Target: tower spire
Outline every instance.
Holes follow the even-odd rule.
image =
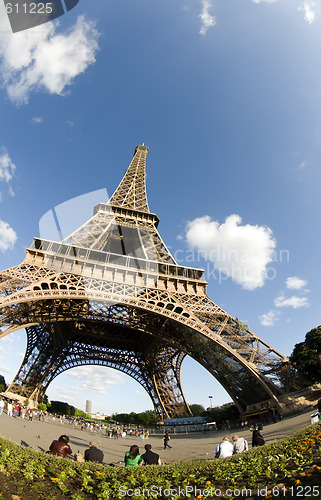
[[[145,169],[146,159],[148,152],[148,147],[144,145],[138,145],[135,150],[134,156],[122,180],[112,196],[111,197],[108,203],[113,206],[128,208],[146,212],[150,212],[147,199],[146,186],[146,176]]]

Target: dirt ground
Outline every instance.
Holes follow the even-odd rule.
[[[0,417],[0,435],[11,441],[37,450],[46,451],[53,439],[57,439],[62,434],[69,435],[71,448],[75,454],[79,451],[82,455],[91,441],[96,441],[99,447],[104,453],[104,463],[117,463],[122,461],[125,453],[133,443],[138,445],[142,454],[144,450],[144,446],[147,442],[152,445],[153,450],[159,454],[163,463],[168,463],[182,459],[200,459],[213,458],[216,445],[226,434],[230,437],[236,432],[238,436],[242,436],[251,443],[251,430],[212,431],[201,433],[180,434],[172,435],[169,443],[172,448],[163,450],[163,440],[161,434],[150,434],[148,440],[141,441],[140,437],[126,436],[125,438],[111,439],[104,435],[99,431],[95,433],[86,430],[82,431],[67,424],[60,424],[48,417],[46,422],[40,422],[36,420],[30,421],[24,419],[9,417],[4,413]],[[308,412],[285,419],[279,422],[270,424],[264,427],[261,433],[268,444],[284,437],[309,424],[312,411]]]

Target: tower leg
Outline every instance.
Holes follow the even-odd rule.
[[[165,348],[159,352],[152,359],[152,363],[148,363],[148,368],[159,403],[159,409],[154,400],[155,410],[159,413],[161,413],[164,418],[181,417],[191,416],[192,414],[188,405],[185,399],[180,380],[180,371],[182,362],[186,354],[172,348]]]
[[[30,399],[37,403],[39,396],[41,399],[44,395],[42,384],[50,366],[54,351],[54,344],[53,337],[50,330],[43,325],[39,325],[26,328],[27,338],[27,347],[25,357],[17,374],[7,390],[9,392],[25,398]]]

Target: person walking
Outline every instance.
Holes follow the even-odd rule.
[[[19,407],[16,401],[13,406],[13,418],[17,418],[17,417],[19,414]]]
[[[168,444],[170,439],[170,437],[168,431],[166,431],[164,435],[164,451],[167,447],[171,449],[173,447]]]
[[[7,406],[7,414],[8,416],[12,416],[13,409],[13,405],[8,399]]]
[[[4,403],[3,399],[1,397],[0,399],[0,415],[3,413]]]

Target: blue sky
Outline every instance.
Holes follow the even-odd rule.
[[[1,270],[19,264],[25,256],[25,249],[39,233],[39,221],[48,210],[75,197],[105,189],[112,195],[131,160],[135,146],[143,142],[150,147],[147,162],[147,189],[150,209],[160,217],[159,232],[181,264],[205,268],[209,297],[233,316],[248,321],[250,329],[285,355],[290,355],[295,344],[303,340],[306,332],[320,323],[319,306],[321,293],[319,263],[320,234],[321,92],[321,9],[318,2],[299,0],[165,0],[161,2],[122,0],[81,0],[76,7],[57,21],[12,35],[4,7],[0,5],[0,241]],[[54,380],[48,391],[49,398],[65,400],[84,410],[86,398],[93,400],[93,410],[103,412],[141,411],[151,408],[151,401],[138,384],[119,372],[97,367],[86,367],[69,370]],[[213,405],[231,400],[214,379],[193,361],[186,359],[182,371],[183,388],[189,403],[209,404],[208,396],[213,395]],[[22,330],[0,341],[0,371],[9,382],[19,368],[25,348],[25,334]],[[89,202],[81,217],[91,217],[91,207]],[[77,215],[75,229],[82,222]]]

